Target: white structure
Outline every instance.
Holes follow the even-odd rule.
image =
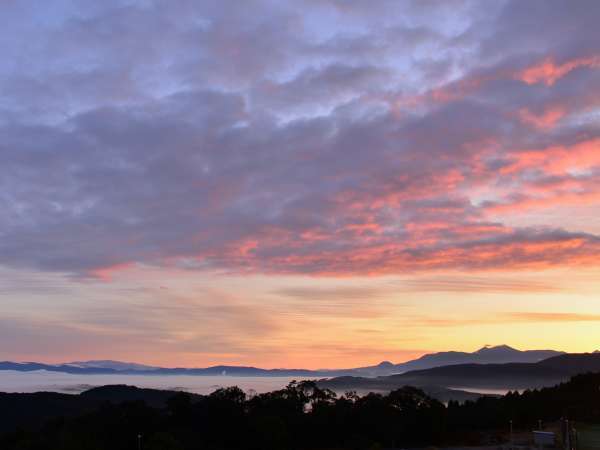
[[[551,432],[541,431],[533,431],[534,442],[536,446],[540,448],[549,447],[555,447],[555,433]]]

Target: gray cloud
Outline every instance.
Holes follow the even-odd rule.
[[[391,273],[449,267],[486,269],[595,263],[600,243],[597,235],[558,229],[560,222],[533,229],[516,229],[489,215],[490,205],[513,203],[516,195],[530,196],[531,180],[568,176],[543,167],[516,165],[528,151],[592,141],[600,137],[598,124],[561,121],[561,125],[545,130],[524,118],[558,108],[564,116],[584,114],[598,107],[599,68],[578,62],[552,85],[528,84],[519,77],[524,70],[551,58],[555,67],[598,55],[596,21],[600,12],[595,2],[580,2],[575,9],[567,2],[505,2],[489,10],[476,3],[382,2],[367,8],[361,3],[307,1],[296,5],[257,0],[226,8],[219,2],[62,2],[52,7],[22,0],[7,4],[0,48],[6,56],[0,66],[0,156],[0,265],[92,276],[109,267],[138,262],[157,264],[175,260],[188,266],[248,272],[329,274]],[[484,187],[499,194],[483,199],[476,193]],[[598,187],[588,182],[583,189],[594,194]],[[592,160],[586,168],[595,171],[600,162]]]

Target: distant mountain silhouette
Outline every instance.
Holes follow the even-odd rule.
[[[127,362],[116,361],[110,360],[92,360],[88,361],[79,361],[66,363],[66,365],[84,368],[114,369],[115,370],[138,370],[142,371],[147,370],[154,370],[159,368],[159,367]]]
[[[109,374],[118,373],[120,372],[114,369],[98,368],[90,368],[74,366],[63,364],[55,365],[32,362],[26,362],[22,363],[14,362],[4,361],[0,363],[0,370],[10,370],[23,372],[27,372],[43,370],[47,371],[77,374]]]
[[[551,357],[560,355],[565,353],[552,350],[528,350],[522,351],[506,345],[501,345],[497,346],[485,346],[473,353],[452,351],[427,354],[417,359],[397,364],[392,364],[388,362],[384,362],[376,366],[353,369],[353,372],[365,376],[376,376],[396,374],[416,370],[422,370],[442,366],[473,363],[478,364],[494,364],[514,362],[527,363],[534,363]]]
[[[421,370],[411,371],[401,374],[371,378],[361,377],[338,377],[320,381],[318,385],[335,390],[343,389],[388,391],[406,385],[419,386],[436,386],[459,389],[463,388],[480,389],[527,389],[553,385],[569,379],[573,375],[590,372],[600,372],[600,353],[587,353],[583,354],[564,354],[556,356],[534,363],[474,364],[456,364]]]
[[[451,365],[505,363],[512,362],[533,363],[564,353],[552,350],[531,350],[521,351],[505,345],[498,346],[486,346],[472,353],[452,351],[428,354],[417,359],[397,364],[387,361],[382,362],[375,366],[334,370],[284,369],[265,369],[248,366],[226,366],[222,365],[204,368],[168,368],[156,367],[139,364],[107,360],[74,362],[56,365],[30,362],[25,363],[5,362],[0,362],[0,370],[32,371],[39,370],[77,374],[115,374],[160,375],[194,375],[217,376],[221,375],[240,376],[287,376],[310,377],[356,376],[367,377],[382,376]]]
[[[237,376],[287,376],[310,377],[333,376],[341,374],[337,371],[316,371],[304,369],[265,369],[242,366],[216,366],[205,368],[167,368],[143,366],[139,368],[127,363],[121,363],[113,361],[109,364],[86,364],[76,363],[55,365],[31,362],[20,363],[5,361],[0,363],[0,370],[9,370],[27,372],[43,370],[47,371],[74,374],[122,374],[145,375],[183,375],[216,376],[222,375]]]

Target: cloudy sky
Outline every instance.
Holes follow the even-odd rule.
[[[346,367],[388,360],[399,362],[428,350],[473,350],[482,345],[504,343],[519,347],[587,351],[600,347],[600,3],[596,1],[395,1],[321,0],[225,2],[221,0],[3,0],[0,6],[0,337],[0,359],[56,361],[108,358],[166,365],[254,364],[266,367]]]

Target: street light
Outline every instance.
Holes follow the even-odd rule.
[[[141,446],[142,434],[141,433],[137,435],[138,445],[138,450],[141,450],[142,447]]]

